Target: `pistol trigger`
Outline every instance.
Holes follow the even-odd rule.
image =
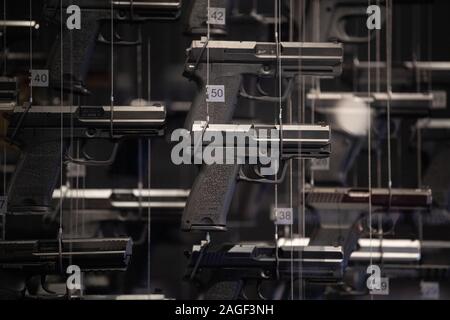
[[[106,40],[106,39],[100,32],[97,38],[97,42],[104,44],[110,44],[110,41]]]
[[[256,82],[256,86],[258,93],[262,96],[269,96],[269,94],[262,88],[261,83],[259,77]]]
[[[256,165],[255,164],[252,168],[254,173],[259,177],[261,178],[265,178],[264,177],[261,173],[260,167]]]
[[[114,33],[114,44],[121,46],[137,46],[142,44],[141,38],[135,41],[129,41],[123,40],[123,38],[118,33]]]
[[[242,168],[242,165],[239,169],[238,180],[247,181],[251,181],[251,178],[248,178],[244,172]]]
[[[262,292],[262,280],[260,279],[259,278],[256,284],[256,291],[258,296],[260,300],[267,300],[267,299]]]
[[[119,34],[115,33],[113,37],[114,39],[113,41],[109,40],[108,40],[101,34],[98,35],[97,42],[101,43],[102,44],[122,46],[137,46],[142,45],[142,43],[141,39],[139,39],[135,41],[128,41],[122,40],[121,36]]]
[[[94,159],[94,157],[90,156],[87,151],[86,148],[86,144],[85,140],[82,144],[81,149],[82,147],[81,152],[82,156],[84,160],[89,161]]]

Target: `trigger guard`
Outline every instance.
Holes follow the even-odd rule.
[[[97,38],[97,42],[102,44],[111,45],[111,44],[119,46],[137,46],[142,44],[142,40],[140,39],[139,39],[136,41],[123,41],[119,34],[118,35],[115,31],[113,38],[114,36],[114,41],[108,40],[100,33]]]
[[[338,26],[336,29],[336,36],[340,41],[350,43],[363,43],[368,41],[369,37],[367,36],[352,36],[348,34],[345,30],[345,18],[350,17],[361,17],[361,16],[365,17],[365,15],[354,14],[352,15],[343,16],[339,19]],[[372,37],[370,39],[372,39],[373,35]]]
[[[90,156],[84,148],[82,149],[82,153],[83,159],[90,161],[88,160],[92,160],[95,158],[91,156]]]
[[[259,94],[261,94],[263,96],[269,96],[267,92],[261,87],[261,83],[259,77],[256,82],[256,88]]]

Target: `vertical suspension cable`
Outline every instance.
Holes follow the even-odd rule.
[[[150,101],[151,101],[151,76],[150,72],[151,66],[151,46],[150,39],[148,36],[147,41],[147,100]]]
[[[29,9],[30,7],[29,17],[30,21],[29,26],[29,45],[30,57],[29,61],[30,67],[30,74],[31,74],[33,67],[33,58],[32,60],[33,52],[33,48],[32,31],[33,27],[32,26],[32,0],[29,0]],[[31,105],[33,101],[33,88],[32,79],[30,79],[30,96],[29,100],[30,104]]]
[[[110,7],[110,11],[111,15],[110,16],[111,21],[110,26],[111,39],[110,52],[111,63],[110,67],[111,71],[110,90],[110,133],[111,139],[114,135],[114,131],[113,133],[114,127],[114,73],[114,20],[114,14],[113,1],[111,1]]]
[[[376,57],[375,70],[375,91],[380,93],[381,87],[381,68],[380,64],[381,56],[381,34],[379,30],[375,30],[375,41],[376,39],[375,47],[376,51],[375,53]],[[382,187],[382,152],[381,148],[376,148],[376,171],[377,187]],[[380,0],[376,0],[376,4],[380,7]]]
[[[144,168],[143,157],[144,139],[138,138],[138,178],[137,185],[139,193],[138,200],[138,213],[141,220],[143,213],[142,200],[142,195],[144,186],[144,182],[143,172]],[[142,93],[142,43],[136,47],[136,74],[137,92],[137,96],[140,106],[142,103],[142,98],[143,100]],[[138,28],[139,35],[139,39],[142,39],[142,29],[140,25]]]
[[[304,186],[305,182],[305,169],[304,171],[305,162],[301,158],[298,162],[300,175],[299,180],[300,204],[299,208],[298,227],[299,238],[305,238],[305,190]],[[306,5],[305,0],[300,1],[298,16],[301,17],[298,28],[299,32],[298,34],[299,42],[305,41],[306,35]],[[299,81],[300,80],[298,88],[298,97],[300,108],[298,111],[298,122],[300,123],[304,122],[304,79],[300,73]],[[303,268],[302,259],[303,255],[301,246],[299,246],[298,253],[298,274],[299,272],[298,281],[299,299],[303,299],[304,295],[303,294],[304,289],[303,282]],[[299,59],[299,70],[301,70],[302,59]],[[302,52],[301,50],[300,55],[301,57]],[[301,152],[301,146],[300,148],[300,154]]]
[[[7,52],[6,47],[7,43],[6,26],[6,0],[3,0],[3,22],[4,20],[3,29],[3,75],[7,75]],[[2,175],[3,181],[3,193],[4,201],[7,201],[7,189],[6,182],[7,178],[6,165],[6,144],[4,144],[2,150],[2,157],[3,177]],[[5,212],[2,217],[2,240],[5,240],[6,232],[6,225],[5,227],[6,219]]]
[[[63,98],[64,98],[63,93],[64,82],[63,77],[63,58],[64,60],[63,51],[63,9],[62,0],[60,0],[60,78],[61,83],[60,88],[60,150],[60,186],[64,185],[63,184],[63,147],[63,105],[64,103]],[[59,219],[58,241],[59,249],[59,260],[60,272],[63,273],[62,266],[62,247],[63,225],[63,198],[61,194],[59,201],[60,208]],[[30,1],[31,6],[31,0]]]
[[[392,64],[392,13],[393,8],[392,5],[392,0],[386,0],[387,23],[386,32],[386,76],[387,98],[387,137],[388,159],[388,181],[389,197],[388,214],[390,211],[392,192],[392,172],[391,137],[391,106],[392,86],[391,82]],[[381,217],[379,221],[380,255],[380,263],[383,263],[382,255],[382,251],[383,229],[382,228]]]
[[[147,212],[147,243],[148,247],[147,258],[147,293],[150,294],[151,292],[151,235],[151,140],[150,137],[147,141],[147,156],[148,160],[147,177],[148,201]]]
[[[81,165],[77,165],[77,169],[75,187],[77,191],[76,194],[75,208],[76,216],[76,228],[75,232],[76,236],[79,236],[79,231],[78,227],[79,223],[79,216],[80,212],[79,207],[80,187],[80,181],[81,169]],[[79,142],[77,139],[77,159],[79,159]]]
[[[380,92],[381,88],[380,89],[381,77],[381,65],[380,67],[381,61],[381,34],[379,30],[378,29],[375,33],[376,41],[376,66],[375,70],[376,76],[376,92]],[[380,6],[380,0],[377,0],[376,3],[379,8]],[[369,1],[369,6],[370,4],[370,0]],[[369,33],[370,35],[370,30]],[[369,40],[370,42],[370,37]]]
[[[292,219],[292,223],[290,226],[289,231],[289,235],[291,243],[290,254],[291,259],[290,272],[290,292],[291,300],[294,300],[294,254],[293,247],[294,249],[293,228],[294,224]],[[292,158],[289,162],[289,207],[293,209],[293,163]],[[294,13],[293,8],[294,10],[293,0],[290,0],[289,5],[290,14],[289,17],[289,42],[293,42],[294,30],[293,20],[294,21],[293,15]],[[292,124],[292,93],[290,93],[288,103],[288,120],[289,124]]]
[[[83,213],[82,217],[81,226],[81,234],[84,235],[85,233],[85,217]],[[86,208],[86,200],[84,196],[83,196],[81,200],[81,204],[82,210],[83,212]],[[84,177],[82,181],[83,195],[86,188],[86,177]],[[78,97],[78,105],[80,105],[80,97]],[[85,166],[85,170],[87,171],[87,169]],[[78,144],[79,146],[79,142],[77,142]]]
[[[274,17],[275,15],[274,23],[274,35],[276,46],[277,73],[278,79],[278,96],[279,110],[278,119],[280,126],[280,131],[282,126],[281,117],[282,110],[281,91],[281,69],[280,46],[280,42],[279,38],[280,34],[280,15],[279,11],[280,1],[278,0],[274,0]],[[279,238],[277,221],[275,216],[274,227],[274,236],[276,251],[275,249],[276,267],[276,278],[279,279],[279,251],[278,240]],[[278,186],[276,183],[274,186],[274,208],[276,214],[278,207]],[[282,152],[282,132],[280,132],[280,156]]]
[[[206,49],[206,53],[207,57],[206,62],[206,110],[206,122],[208,126],[209,120],[209,101],[208,90],[210,83],[210,52],[209,48],[210,34],[210,25],[209,21],[210,15],[210,0],[208,0],[207,5],[207,30]]]
[[[3,22],[4,20],[3,29],[3,70],[3,74],[6,75],[7,73],[7,51],[6,47],[7,43],[6,18],[6,0],[3,0]]]
[[[29,60],[30,76],[30,88],[29,103],[29,107],[31,107],[33,102],[33,81],[32,77],[33,61],[33,42],[32,35],[33,37],[32,30],[32,2],[33,1],[29,0],[29,50],[30,56]]]
[[[314,26],[312,32],[313,42],[320,42],[320,1],[314,1],[314,7],[313,22]],[[315,120],[315,114],[316,98],[319,94],[321,90],[320,87],[320,78],[311,77],[311,87],[314,89],[315,93],[312,100],[311,107],[311,124],[314,124]],[[314,185],[314,170],[310,169],[310,184],[312,188]]]
[[[432,29],[432,18],[431,20],[433,7],[432,5],[428,5],[427,16],[427,41],[428,39],[427,48],[428,46],[427,54],[427,58],[430,63],[432,60],[432,44],[433,46],[432,39],[433,34]],[[432,93],[433,88],[432,83],[432,70],[431,67],[427,74],[428,82],[428,93]]]
[[[73,75],[73,33],[69,31],[70,41],[69,49],[70,55],[70,75]],[[74,144],[74,127],[73,123],[74,123],[73,113],[71,111],[70,116],[70,146],[72,147]],[[70,229],[70,232],[73,238],[73,234],[77,235],[78,231],[78,217],[79,213],[77,209],[75,212],[75,217],[74,221],[75,227],[73,231],[73,225]],[[78,194],[79,169],[80,165],[78,164],[73,164],[76,168],[75,178],[75,182],[77,193]],[[73,215],[73,196],[71,196],[70,201],[70,209],[69,216],[72,225]],[[70,90],[70,103],[71,109],[74,105],[74,98],[73,85],[71,85]],[[67,181],[70,181],[69,177],[65,177]],[[72,255],[70,258],[70,262],[72,265]],[[69,249],[72,251],[72,242]],[[78,202],[78,198],[74,201]],[[69,187],[72,187],[71,183]]]
[[[391,155],[391,97],[392,93],[391,80],[392,58],[392,0],[386,0],[386,13],[387,17],[386,38],[386,76],[387,98],[387,137],[388,159],[388,182],[389,194],[391,197],[392,181]]]
[[[373,239],[372,234],[372,169],[371,165],[372,159],[371,130],[372,132],[371,113],[371,58],[371,31],[368,27],[368,48],[367,46],[368,54],[368,87],[367,91],[368,99],[368,110],[367,114],[368,126],[367,134],[368,152],[368,211],[369,219],[368,226],[369,230],[370,248],[370,267],[373,263],[373,259],[372,242]],[[371,4],[371,0],[368,0],[368,6],[372,5]],[[371,293],[371,299],[373,299],[373,295]]]
[[[148,248],[147,259],[147,293],[150,294],[151,292],[151,238],[151,184],[151,141],[149,138],[147,141],[147,158],[148,162],[147,171],[147,182],[148,196],[147,219],[147,244]],[[151,102],[151,54],[150,56],[151,51],[150,38],[148,38],[147,43],[147,100]]]

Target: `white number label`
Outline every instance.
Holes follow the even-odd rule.
[[[274,208],[275,218],[275,223],[278,225],[292,225],[293,223],[293,209],[291,208],[276,208],[275,210]]]
[[[48,87],[49,85],[49,71],[47,70],[40,70],[34,69],[36,70],[31,70],[31,85],[35,87]]]
[[[421,281],[420,285],[421,293],[423,299],[427,299],[438,300],[440,295],[439,287],[439,283],[437,282],[431,282]]]
[[[209,7],[208,18],[208,23],[211,24],[225,25],[226,15],[226,9],[224,8]]]
[[[210,85],[206,87],[207,91],[207,95],[206,100],[208,102],[225,102],[225,89],[224,85]]]
[[[69,162],[67,166],[67,177],[72,178],[82,178],[86,177],[86,167],[83,165],[81,165]]]
[[[330,165],[329,158],[323,158],[321,159],[312,159],[311,164],[311,170],[321,171],[325,171],[330,169]]]
[[[433,98],[432,107],[437,109],[446,108],[447,104],[447,100],[446,93],[445,91],[433,91],[432,94],[433,94]]]

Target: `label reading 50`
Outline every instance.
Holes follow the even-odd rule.
[[[276,208],[275,211],[275,223],[278,225],[292,225],[293,223],[293,209],[291,208]]]
[[[210,85],[206,87],[207,93],[206,101],[209,102],[225,102],[225,90],[224,85]]]
[[[224,8],[210,7],[209,10],[208,19],[208,23],[211,24],[225,25],[226,18],[225,20],[226,9]]]

